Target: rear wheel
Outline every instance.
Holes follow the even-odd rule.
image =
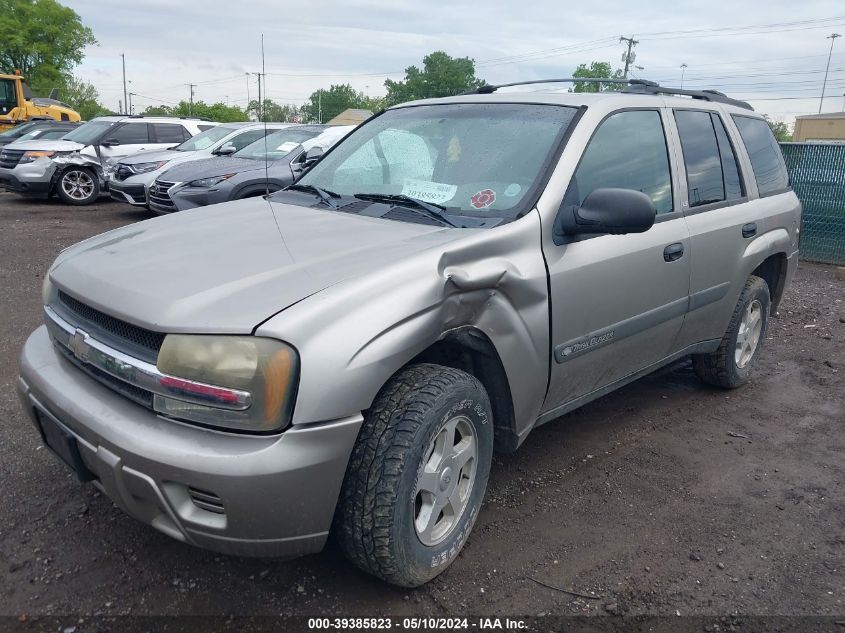
[[[385,385],[366,417],[352,454],[341,494],[336,520],[336,535],[347,557],[364,570],[392,584],[409,587],[421,585],[445,570],[455,559],[465,542],[478,515],[489,475],[493,446],[492,414],[488,397],[481,383],[466,372],[437,365],[414,365],[403,369]]]
[[[754,365],[765,338],[770,307],[770,296],[768,286],[764,280],[752,275],[746,283],[735,308],[729,325],[716,351],[712,353],[693,355],[693,367],[700,379],[707,383],[724,388],[736,388],[748,382]]]
[[[100,189],[98,178],[94,173],[87,169],[72,167],[64,172],[59,179],[57,188],[57,192],[59,196],[64,202],[73,205],[80,206],[93,203],[99,197]]]

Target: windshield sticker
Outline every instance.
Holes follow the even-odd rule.
[[[441,204],[450,200],[454,197],[457,190],[457,186],[443,183],[406,178],[404,182],[401,194],[427,202]]]
[[[479,209],[491,206],[496,201],[496,192],[491,189],[485,189],[478,192],[471,197],[471,203],[474,208]]]
[[[520,185],[516,183],[512,183],[508,185],[503,194],[508,197],[513,197],[518,196],[522,189]]]

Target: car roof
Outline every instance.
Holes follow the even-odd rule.
[[[663,107],[690,108],[715,111],[727,111],[733,114],[763,118],[752,110],[727,103],[683,96],[608,91],[595,93],[583,92],[572,92],[559,88],[545,88],[527,89],[523,87],[504,88],[488,94],[466,94],[449,97],[413,101],[394,106],[390,109],[428,105],[456,103],[510,103],[543,104],[579,107],[600,107],[609,110],[624,108],[651,107]]]

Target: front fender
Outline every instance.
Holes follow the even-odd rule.
[[[275,337],[295,345],[301,356],[301,374],[293,422],[299,424],[341,417],[368,409],[385,382],[408,362],[452,330],[469,326],[484,332],[500,355],[507,376],[518,430],[534,422],[546,393],[549,367],[549,320],[546,270],[540,249],[540,218],[535,212],[513,223],[490,230],[465,230],[466,236],[436,250],[422,251],[385,269],[335,285],[288,308],[257,328],[255,334]]]

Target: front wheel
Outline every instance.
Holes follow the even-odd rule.
[[[729,325],[716,351],[712,353],[693,355],[693,366],[696,373],[702,381],[712,385],[730,389],[738,387],[748,382],[754,364],[762,347],[766,332],[771,301],[768,285],[762,278],[751,276],[747,281],[736,305]]]
[[[350,459],[336,517],[336,535],[347,557],[364,570],[390,583],[407,587],[419,586],[437,576],[452,563],[465,543],[478,515],[488,480],[493,450],[493,423],[489,399],[482,384],[468,373],[439,365],[421,364],[407,367],[399,372],[385,385],[366,417]]]
[[[60,198],[66,203],[77,206],[87,205],[93,203],[99,197],[100,191],[99,181],[96,175],[89,170],[75,167],[67,170],[62,174],[58,182],[57,191]]]

